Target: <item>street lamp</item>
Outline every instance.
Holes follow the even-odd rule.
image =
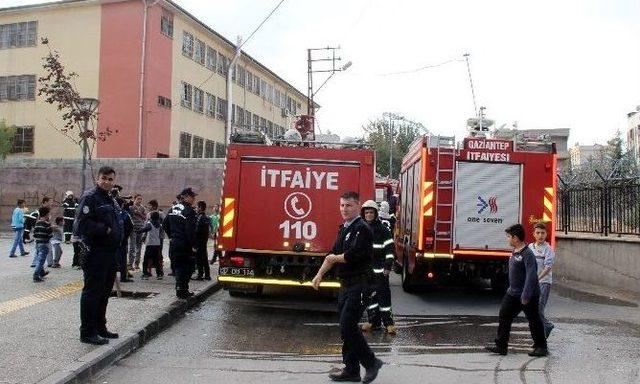
[[[87,139],[88,123],[98,107],[99,101],[94,98],[82,98],[76,103],[75,107],[77,111],[81,112],[83,121],[81,137],[82,139],[82,143],[83,159],[82,164],[81,187],[80,196],[84,193],[86,186],[86,170],[88,150]]]

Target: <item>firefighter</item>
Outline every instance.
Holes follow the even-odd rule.
[[[387,333],[395,335],[397,331],[393,321],[391,307],[391,295],[389,283],[389,275],[392,268],[394,260],[394,246],[391,233],[388,228],[380,219],[378,215],[378,205],[372,200],[368,200],[362,205],[361,216],[373,231],[373,244],[372,281],[367,310],[368,318],[368,322],[362,325],[362,331],[380,330],[382,324]]]
[[[78,200],[74,196],[73,191],[67,191],[65,194],[65,198],[62,204],[63,210],[63,215],[64,223],[63,228],[65,244],[69,244],[73,230],[73,226],[75,218],[76,212],[76,208],[78,204]]]
[[[181,299],[186,299],[194,295],[189,290],[189,281],[193,272],[195,262],[196,242],[196,214],[192,207],[196,194],[191,188],[186,188],[180,193],[181,202],[173,206],[171,210],[163,221],[163,229],[170,239],[170,256],[175,275],[176,285],[176,296]]]
[[[389,213],[389,203],[385,201],[380,203],[379,217],[383,224],[385,224],[390,231],[393,237],[395,227],[396,221],[395,215]]]
[[[312,287],[318,291],[324,275],[336,265],[336,272],[341,284],[338,301],[338,308],[341,336],[343,343],[342,349],[343,361],[345,368],[328,376],[334,381],[349,382],[360,381],[360,364],[366,368],[365,376],[361,379],[363,383],[371,383],[377,376],[379,370],[384,364],[380,359],[376,358],[358,326],[364,307],[364,294],[369,291],[370,270],[372,265],[373,243],[373,234],[369,227],[359,215],[360,211],[359,195],[355,192],[345,192],[340,199],[340,211],[344,222],[339,228],[338,236],[330,254],[326,256],[320,269],[312,281]]]

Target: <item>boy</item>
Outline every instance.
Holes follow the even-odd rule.
[[[555,259],[555,255],[553,250],[546,240],[547,233],[546,226],[543,222],[539,222],[534,225],[534,234],[535,242],[529,245],[536,258],[540,291],[539,310],[540,316],[544,326],[545,337],[548,338],[555,325],[547,319],[544,314],[550,291],[552,280],[552,269]]]
[[[546,356],[548,353],[546,340],[544,336],[544,330],[538,309],[540,294],[537,276],[537,267],[534,254],[524,241],[525,235],[524,227],[520,224],[515,224],[505,230],[507,239],[510,245],[514,250],[509,260],[509,287],[502,301],[499,316],[499,323],[495,345],[486,347],[488,351],[502,355],[507,355],[509,338],[513,319],[523,310],[528,321],[531,334],[534,344],[529,356],[536,357]]]
[[[14,238],[12,246],[9,253],[9,257],[12,258],[18,257],[15,254],[16,249],[19,248],[22,256],[26,256],[30,253],[24,249],[23,242],[23,237],[25,221],[24,212],[25,201],[18,198],[16,206],[12,214],[11,227],[14,232]]]
[[[51,245],[53,252],[53,263],[52,268],[61,268],[60,260],[63,252],[61,246],[63,238],[63,231],[64,217],[55,217],[55,224],[52,228],[52,232]]]
[[[206,214],[206,201],[198,201],[196,211],[196,255],[197,277],[195,280],[211,280],[210,273],[210,269],[207,257],[207,244],[210,233],[210,229],[211,223],[210,219]]]
[[[209,216],[211,224],[210,229],[213,242],[214,249],[212,257],[209,263],[212,265],[216,262],[219,256],[221,256],[221,251],[219,251],[217,247],[218,243],[218,231],[220,219],[220,207],[217,203],[213,207],[213,214]]]
[[[160,280],[163,278],[162,253],[162,244],[163,238],[161,226],[162,222],[158,211],[152,211],[146,224],[140,231],[140,233],[147,233],[146,245],[143,262],[143,270],[142,279],[148,279],[151,275],[151,268],[155,268],[157,279]]]
[[[43,267],[49,251],[50,245],[50,241],[52,237],[52,230],[49,221],[49,216],[50,208],[43,206],[38,209],[39,218],[33,229],[33,234],[36,244],[36,265],[33,277],[33,282],[41,282],[45,280],[42,278],[48,274]]]

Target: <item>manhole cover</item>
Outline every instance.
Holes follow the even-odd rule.
[[[121,291],[121,298],[124,298],[136,300],[143,300],[152,298],[158,295],[160,293],[154,292],[131,291]],[[118,297],[118,295],[116,291],[112,291],[110,297]]]

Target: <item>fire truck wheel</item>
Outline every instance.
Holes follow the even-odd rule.
[[[404,291],[408,293],[412,293],[414,291],[414,287],[411,283],[412,276],[409,272],[408,259],[407,255],[404,255],[402,269],[401,273],[402,283],[402,287]]]

